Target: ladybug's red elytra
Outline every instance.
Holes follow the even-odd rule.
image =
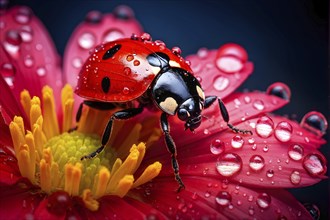
[[[229,128],[236,132],[240,132],[246,134],[252,131],[239,129],[229,123],[229,115],[223,102],[216,96],[205,96],[202,88],[199,82],[194,76],[190,67],[187,63],[180,55],[180,49],[174,49],[170,50],[160,41],[152,41],[149,35],[145,34],[140,37],[134,35],[130,38],[121,39],[103,44],[96,48],[86,61],[81,70],[78,79],[78,83],[75,92],[85,99],[78,109],[76,120],[79,121],[83,104],[94,108],[103,110],[110,109],[117,105],[122,106],[126,106],[126,109],[115,112],[110,118],[104,131],[102,137],[101,146],[95,151],[88,155],[82,157],[81,160],[85,159],[92,158],[102,151],[110,138],[114,121],[128,119],[140,114],[144,108],[155,109],[162,112],[160,119],[161,125],[165,140],[165,143],[171,155],[172,162],[175,178],[179,185],[178,191],[184,188],[184,184],[179,174],[179,166],[176,157],[176,148],[175,143],[170,134],[170,129],[167,117],[176,115],[181,120],[185,122],[185,129],[193,130],[200,126],[202,117],[201,114],[203,109],[207,108],[217,100],[223,118]]]

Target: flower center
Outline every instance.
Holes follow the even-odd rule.
[[[29,93],[26,91],[21,92],[21,102],[24,109],[29,118],[31,130],[25,130],[24,122],[22,117],[16,116],[10,124],[10,129],[19,168],[22,176],[27,178],[34,184],[40,186],[41,190],[49,194],[62,189],[72,196],[81,196],[87,208],[91,210],[97,210],[99,206],[97,199],[105,195],[112,195],[123,197],[128,193],[130,189],[134,188],[149,181],[158,175],[161,169],[161,164],[156,162],[148,166],[136,180],[133,175],[142,162],[146,149],[146,145],[142,142],[137,145],[133,144],[129,151],[127,146],[121,146],[116,148],[109,147],[95,158],[81,161],[80,158],[92,152],[101,145],[100,136],[100,123],[91,124],[94,122],[104,121],[104,115],[96,113],[89,109],[83,111],[81,120],[79,123],[77,131],[67,132],[72,127],[73,109],[73,92],[71,87],[66,85],[61,92],[63,117],[62,128],[60,130],[55,109],[55,104],[53,92],[48,86],[44,87],[42,92],[43,96],[43,112],[41,109],[40,99],[36,97],[31,98]],[[122,144],[125,145],[131,140],[138,141],[138,136],[147,136],[142,131],[141,124],[130,132]],[[152,132],[147,141],[156,139],[159,132]]]

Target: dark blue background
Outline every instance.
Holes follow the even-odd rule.
[[[287,84],[291,89],[292,95],[290,104],[276,112],[280,114],[295,115],[296,119],[300,120],[304,114],[312,110],[317,110],[321,112],[329,119],[329,104],[328,35],[328,8],[327,1],[309,1],[305,0],[281,1],[245,0],[237,1],[145,1],[99,1],[95,0],[81,1],[58,0],[54,1],[21,1],[11,1],[9,5],[22,4],[30,6],[34,12],[43,22],[53,38],[60,54],[63,54],[66,43],[75,27],[83,20],[87,12],[94,10],[110,13],[116,5],[125,4],[133,8],[136,16],[146,31],[152,35],[153,39],[161,39],[170,47],[179,45],[185,55],[195,53],[200,47],[217,48],[226,42],[235,42],[241,44],[248,51],[249,59],[255,63],[255,72],[239,89],[247,88],[251,89],[266,90],[267,86],[276,81],[281,81]],[[292,191],[301,202],[309,202],[317,204],[321,210],[321,219],[328,219],[329,199],[329,181],[325,180],[315,186]],[[329,157],[329,143],[321,149]]]

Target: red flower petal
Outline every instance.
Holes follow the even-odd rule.
[[[22,6],[16,6],[2,13],[2,20],[4,23],[0,36],[2,46],[6,52],[10,57],[10,63],[17,69],[12,76],[12,90],[16,97],[19,98],[19,94],[23,89],[27,89],[33,95],[41,96],[41,87],[47,84],[57,91],[62,87],[62,83],[59,58],[54,45],[46,30],[40,21],[33,14],[29,8]],[[6,63],[0,63],[0,65],[8,65],[8,60],[4,60]],[[3,53],[1,53],[1,61],[3,58]]]
[[[243,53],[242,51],[246,53],[244,49],[239,46],[235,44],[228,44],[221,47],[217,50],[208,50],[203,48],[198,51],[196,55],[191,55],[186,58],[191,62],[191,67],[194,72],[196,77],[200,80],[206,95],[219,95],[220,98],[223,98],[227,96],[237,89],[246,79],[253,71],[253,65],[251,62],[247,62],[246,57],[248,55],[241,55],[246,58],[243,58],[238,56],[232,56],[233,54],[227,52],[223,52],[223,47],[226,47],[233,50],[241,50],[236,53],[239,54]],[[218,64],[217,61],[225,56],[227,60],[224,64]],[[227,64],[229,69],[233,67],[234,71],[226,72],[224,70]],[[242,68],[237,68],[232,66],[235,63],[240,64]],[[219,65],[223,65],[223,68],[219,68]]]
[[[218,179],[202,177],[185,177],[186,189],[177,194],[173,190],[178,184],[170,178],[166,177],[156,179],[150,184],[144,185],[139,191],[141,199],[145,202],[151,204],[170,218],[191,218],[230,219],[251,219],[249,218],[263,219],[266,215],[271,219],[278,219],[285,216],[288,219],[313,219],[305,209],[296,199],[287,192],[283,190],[264,190],[260,189],[256,190],[249,189],[239,185],[226,182],[222,182]]]
[[[11,120],[1,105],[0,106],[0,134],[1,132],[0,141],[0,145],[9,146],[13,146],[12,140],[11,137],[8,125]]]
[[[1,145],[0,146],[0,177],[1,175],[0,181],[0,185],[12,185],[18,182],[22,177],[19,171],[18,165],[12,148]]]

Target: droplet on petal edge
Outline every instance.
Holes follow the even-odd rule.
[[[266,92],[267,94],[276,96],[285,100],[290,100],[291,96],[291,92],[289,87],[285,84],[280,82],[277,82],[272,84],[267,88]]]
[[[319,137],[323,136],[324,135],[326,131],[328,126],[327,121],[323,114],[319,113],[321,112],[314,111],[312,111],[308,113],[302,118],[300,125],[305,129],[315,134]]]
[[[306,155],[303,160],[303,165],[304,169],[308,172],[308,174],[315,177],[324,175],[326,173],[327,169],[326,165],[326,161],[323,155],[313,153]]]

